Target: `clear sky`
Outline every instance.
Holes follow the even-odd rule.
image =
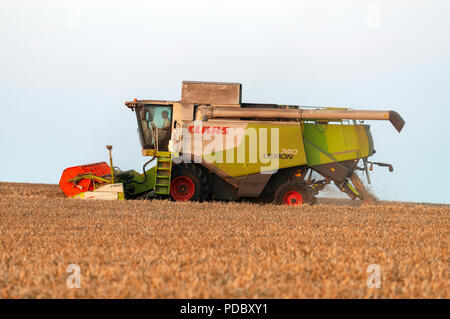
[[[450,148],[450,20],[448,16],[450,2],[445,0],[421,1],[326,1],[196,1],[62,1],[0,0],[0,95],[1,99],[0,150],[0,181],[57,183],[64,168],[75,165],[107,160],[106,144],[113,144],[114,163],[123,169],[140,169],[145,160],[140,151],[135,116],[122,102],[132,99],[180,99],[182,80],[226,81],[243,83],[243,101],[375,109],[395,109],[407,121],[401,135],[387,122],[371,122],[377,152],[371,159],[394,164],[394,173],[376,167],[372,175],[373,189],[380,199],[427,202],[450,203],[450,193],[448,189]]]

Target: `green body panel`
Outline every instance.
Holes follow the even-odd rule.
[[[303,136],[308,166],[318,165],[337,161],[339,162],[353,159],[357,159],[367,157],[373,155],[373,142],[368,125],[355,125],[333,124],[326,123],[322,124],[316,123],[304,123]]]
[[[234,149],[234,162],[226,162],[228,150],[204,155],[203,160],[212,163],[216,168],[232,177],[243,176],[272,170],[305,165],[312,166],[333,162],[338,162],[367,157],[373,155],[373,142],[369,126],[356,124],[304,123],[262,124],[249,122],[246,127],[245,138],[239,146]],[[273,129],[278,129],[279,137],[279,147],[276,151],[272,150],[271,138]],[[257,156],[251,159],[250,150],[251,146],[256,147],[263,144],[267,144],[267,148],[256,152]],[[261,129],[267,130],[267,143],[261,143],[259,133]],[[256,139],[251,137],[250,131],[256,132]],[[245,160],[238,161],[239,155],[245,155],[240,158]],[[217,158],[223,158],[222,162],[217,162]],[[274,158],[270,161],[271,156],[278,157],[278,160]]]
[[[307,162],[301,132],[301,127],[300,123],[294,124],[272,124],[248,123],[245,132],[244,138],[239,146],[233,149],[233,153],[234,162],[227,162],[227,151],[221,151],[204,156],[204,160],[211,162],[211,158],[223,158],[223,163],[214,162],[214,165],[220,170],[232,177],[241,176],[290,167],[305,165]],[[273,146],[272,135],[275,139],[276,130],[278,130],[279,139],[279,147],[274,150]],[[259,145],[267,145],[266,149],[258,149]],[[260,138],[266,139],[266,143],[261,143]],[[265,132],[260,130],[266,130]]]
[[[115,171],[116,178],[116,182],[124,183],[125,193],[126,197],[133,197],[147,192],[154,189],[155,185],[156,167],[152,167],[146,171],[147,178],[145,179],[144,173],[140,174],[133,170],[127,171],[125,172]],[[125,173],[126,177],[125,179],[123,175]],[[134,188],[129,188],[130,185]],[[133,183],[133,181],[137,182],[139,183]],[[142,183],[144,184],[137,184]]]
[[[149,150],[156,159],[156,165],[153,167],[147,170],[145,176],[144,173],[140,174],[134,170],[127,171],[123,172],[119,171],[115,171],[116,178],[116,182],[123,183],[126,197],[131,198],[135,197],[153,190],[157,194],[168,195],[170,192],[170,186],[172,166],[172,157],[170,152],[156,151]],[[147,178],[144,177],[147,175]]]

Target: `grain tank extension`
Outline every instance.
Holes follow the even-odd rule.
[[[199,200],[256,200],[290,205],[313,204],[316,196],[326,185],[332,183],[353,199],[364,199],[366,192],[356,175],[355,171],[364,171],[370,184],[369,173],[373,165],[386,166],[392,171],[391,164],[368,161],[375,152],[370,127],[364,121],[375,120],[389,121],[399,133],[403,129],[404,122],[400,115],[394,111],[357,110],[344,108],[310,107],[301,106],[242,102],[241,83],[200,82],[186,82],[182,83],[182,96],[180,101],[152,100],[135,100],[124,103],[136,114],[142,154],[151,157],[144,167],[144,172],[111,170],[114,180],[108,184],[121,184],[125,198],[148,197],[169,197],[176,201]],[[71,182],[89,184],[81,178],[77,180],[72,177]],[[151,169],[146,169],[150,162],[156,163]]]

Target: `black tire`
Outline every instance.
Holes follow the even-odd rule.
[[[202,168],[198,166],[193,164],[189,164],[181,163],[182,164],[174,165],[173,167],[171,179],[170,196],[173,200],[178,201],[182,201],[186,200],[191,201],[199,201],[208,200],[209,198],[210,189],[206,173]],[[183,194],[182,190],[179,191],[171,188],[176,185],[180,185],[177,179],[179,177],[184,177],[184,180],[188,181],[188,180],[192,181],[194,188],[192,196],[190,196],[189,191],[187,194]]]
[[[295,205],[308,204],[312,205],[316,203],[316,198],[310,188],[305,184],[301,182],[287,182],[281,185],[280,185],[275,194],[274,199],[274,203],[280,205]],[[292,204],[287,204],[286,201],[287,199],[291,199]]]

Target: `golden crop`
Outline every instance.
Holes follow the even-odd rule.
[[[322,205],[293,207],[243,203],[184,203],[165,201],[85,201],[65,198],[56,185],[0,183],[0,298],[361,298],[449,298],[449,206],[384,202],[362,206],[355,202],[332,200],[322,200]],[[69,264],[78,264],[81,269],[81,288],[68,288],[65,281],[69,275],[66,271]],[[379,264],[381,272],[381,288],[368,288],[367,279],[371,273],[365,271],[370,264]]]

